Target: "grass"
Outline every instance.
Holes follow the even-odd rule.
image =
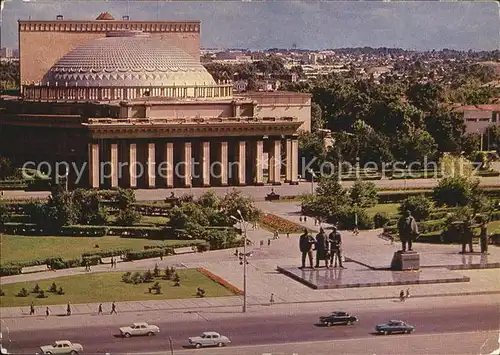
[[[367,211],[368,215],[373,216],[377,213],[387,213],[390,217],[398,214],[398,209],[400,205],[400,203],[389,203],[385,204],[378,204],[374,206],[367,209]]]
[[[0,234],[0,263],[5,264],[9,262],[16,262],[37,259],[55,257],[61,257],[64,259],[75,259],[81,257],[82,253],[99,250],[119,248],[129,248],[133,250],[144,250],[144,245],[166,245],[183,242],[176,240],[168,240],[164,241],[138,238],[123,238],[116,236],[92,237],[26,236],[8,235]],[[95,248],[95,244],[99,245],[99,249]],[[186,244],[192,243],[190,239]]]
[[[26,282],[3,285],[2,290],[6,295],[0,297],[0,307],[29,306],[33,301],[35,306],[44,305],[66,304],[70,302],[74,304],[83,303],[89,303],[169,299],[195,298],[198,286],[206,290],[206,297],[234,296],[231,291],[212,280],[195,269],[176,270],[180,278],[180,286],[176,287],[173,281],[159,278],[155,279],[162,287],[161,294],[149,293],[148,288],[154,283],[144,283],[135,285],[121,282],[122,272],[108,272],[62,277],[46,280]],[[16,294],[24,287],[30,292],[37,283],[48,298],[36,298],[36,294],[30,293],[29,297],[17,297]],[[61,286],[66,294],[62,295],[47,292],[52,282],[56,283],[58,290]]]

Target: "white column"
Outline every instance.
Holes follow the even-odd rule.
[[[206,187],[210,186],[210,142],[202,142],[201,153],[202,153],[201,158],[202,182],[202,186]]]
[[[154,188],[155,186],[155,144],[153,143],[149,143],[148,146],[148,167],[147,165],[148,173],[148,187],[150,188]]]
[[[117,188],[118,186],[118,177],[119,179],[118,172],[118,144],[111,144],[111,188]]]
[[[184,145],[183,153],[184,171],[184,186],[187,187],[191,187],[192,185],[192,147],[191,142],[185,142]]]
[[[227,141],[223,141],[219,144],[221,144],[220,149],[220,154],[221,176],[221,185],[223,186],[227,186],[228,184],[228,143]]]
[[[299,160],[298,141],[297,137],[294,137],[291,142],[291,174],[292,174],[291,178],[290,183],[294,185],[298,184],[298,176]]]
[[[255,153],[256,165],[255,171],[256,177],[256,185],[262,185],[264,184],[263,177],[263,166],[264,162],[263,155],[264,147],[264,143],[261,139],[256,142],[256,155]]]
[[[238,169],[238,185],[242,186],[246,184],[246,142],[244,141],[239,141],[238,144],[238,157],[237,155],[238,163],[237,167]]]
[[[272,151],[271,166],[268,168],[273,170],[273,180],[271,180],[271,183],[275,185],[280,185],[281,183],[281,141],[277,139],[273,142]]]
[[[174,187],[174,144],[171,142],[167,143],[166,142],[165,149],[166,171],[166,183],[167,187]]]
[[[129,149],[129,180],[130,188],[136,188],[137,186],[137,148],[136,144],[130,144]]]
[[[291,162],[292,154],[292,143],[291,139],[287,139],[286,142],[286,167],[285,182],[290,182],[292,179],[292,166]]]
[[[90,143],[88,146],[89,148],[88,158],[89,160],[89,186],[92,188],[99,188],[99,144]]]

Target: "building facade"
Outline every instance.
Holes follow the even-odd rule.
[[[310,129],[311,96],[307,94],[282,92],[233,94],[232,82],[216,83],[199,61],[199,22],[146,22],[116,21],[101,15],[99,21],[19,21],[22,91],[21,97],[3,97],[0,113],[0,136],[2,154],[25,166],[67,175],[70,185],[97,188],[165,188],[199,186],[233,186],[296,183],[299,175],[298,132]],[[61,40],[61,47],[48,54],[47,43],[54,45]]]

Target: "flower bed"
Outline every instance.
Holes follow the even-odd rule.
[[[236,295],[244,295],[244,292],[235,286],[218,276],[212,273],[204,268],[197,268],[197,272],[198,271],[215,282],[224,287],[235,294]]]
[[[304,227],[296,223],[280,217],[276,215],[272,214],[265,214],[260,221],[260,225],[264,228],[274,232],[276,230],[280,233],[303,233]]]

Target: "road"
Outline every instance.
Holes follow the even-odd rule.
[[[41,330],[11,332],[9,350],[14,353],[35,354],[39,346],[65,339],[80,343],[84,346],[85,354],[102,354],[108,352],[114,355],[134,352],[151,353],[169,350],[169,337],[173,338],[174,350],[182,350],[189,336],[194,336],[208,330],[218,331],[231,339],[233,347],[263,345],[303,342],[337,340],[365,338],[369,340],[379,336],[373,334],[374,325],[392,319],[403,319],[416,326],[416,333],[403,337],[411,337],[415,335],[433,335],[445,333],[486,332],[497,331],[500,327],[500,316],[498,304],[488,304],[490,305],[452,306],[442,308],[428,307],[406,309],[402,307],[388,312],[383,309],[365,309],[356,314],[361,319],[358,324],[351,326],[320,327],[315,324],[321,313],[314,312],[292,316],[282,315],[243,315],[235,316],[230,319],[210,319],[201,317],[197,320],[185,321],[166,321],[156,322],[162,332],[154,337],[141,337],[126,339],[117,336],[118,327],[102,326],[75,327],[63,329],[48,328]],[[400,337],[398,334],[387,337]]]
[[[269,185],[263,186],[254,186],[236,187],[239,191],[240,189],[244,195],[253,197],[256,200],[264,200],[265,197],[273,188],[276,193],[282,196],[299,196],[303,194],[310,193],[312,187],[317,187],[316,182],[313,186],[308,182],[302,182],[298,185],[292,185],[284,184],[280,186],[273,186]],[[186,188],[164,189],[139,189],[135,190],[137,200],[142,201],[151,200],[163,200],[170,195],[172,191],[178,196],[189,194],[198,197],[208,190],[212,190],[218,195],[223,196],[235,187],[210,187],[212,188]],[[377,180],[371,181],[380,189],[398,189],[427,188],[431,189],[438,185],[439,179],[411,179],[409,180]],[[4,198],[9,199],[17,199],[44,198],[49,196],[49,192],[4,191]],[[485,186],[500,186],[500,179],[497,177],[480,177],[480,185]],[[349,187],[353,185],[354,181],[342,181],[343,187]]]

